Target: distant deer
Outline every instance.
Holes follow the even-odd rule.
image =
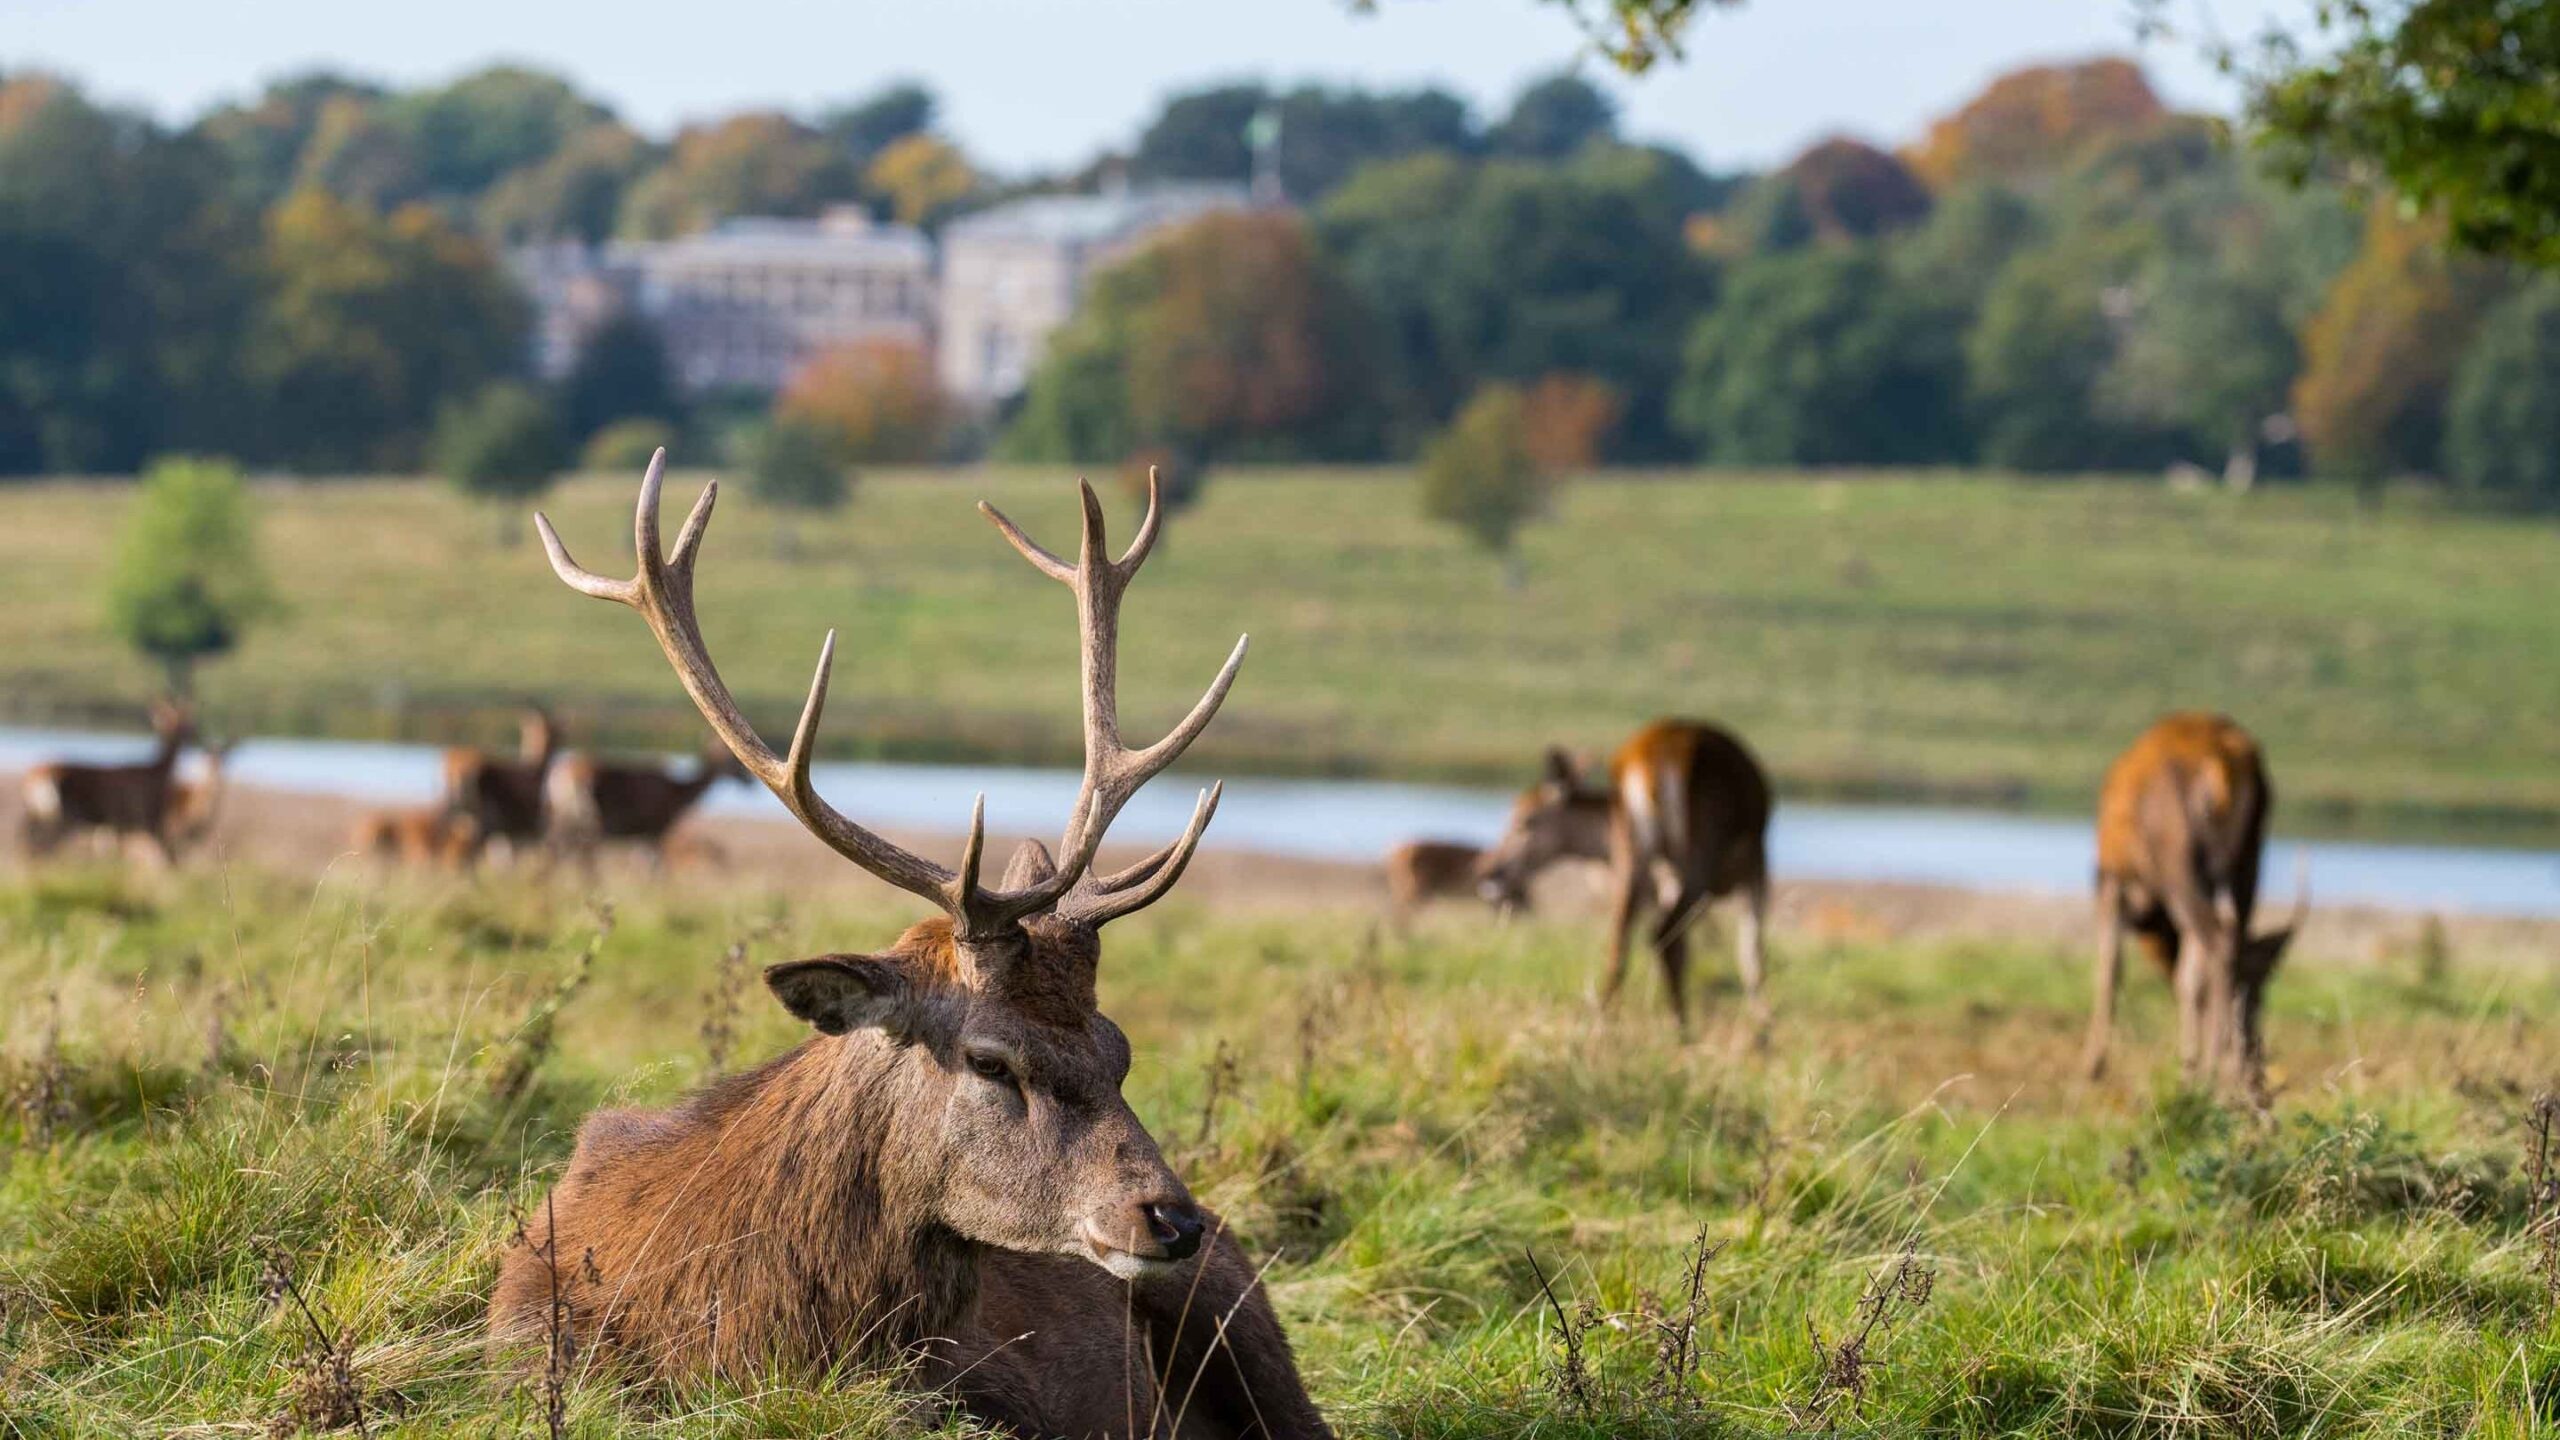
[[[558,726],[542,707],[530,707],[520,716],[518,754],[512,762],[471,747],[448,748],[443,757],[445,805],[452,816],[469,818],[476,838],[472,858],[491,839],[504,839],[519,853],[539,842],[544,834],[544,796],[547,776],[560,751]]]
[[[983,795],[955,871],[900,848],[844,816],[814,791],[810,772],[835,649],[830,633],[787,752],[774,752],[742,714],[705,647],[694,611],[694,565],[718,491],[707,485],[668,554],[659,541],[663,450],[649,465],[636,509],[637,576],[617,581],[579,568],[544,518],[537,527],[556,571],[571,588],[639,610],[712,730],[813,835],[866,872],[941,909],[880,953],[827,955],[767,968],[768,988],[819,1035],[758,1069],[721,1081],[669,1111],[603,1110],[585,1122],[563,1180],[504,1262],[489,1321],[498,1343],[540,1339],[556,1293],[578,1344],[653,1374],[821,1375],[840,1361],[914,1359],[923,1377],[988,1422],[1039,1435],[1326,1435],[1250,1262],[1171,1170],[1120,1092],[1131,1050],[1094,995],[1102,926],[1158,900],[1185,871],[1221,791],[1204,791],[1178,840],[1114,874],[1092,869],[1106,830],[1137,788],[1180,756],[1217,712],[1245,655],[1241,640],[1205,695],[1165,738],[1141,750],[1123,745],[1115,700],[1120,601],[1159,533],[1155,503],[1123,557],[1108,557],[1099,500],[1084,486],[1082,547],[1072,564],[1043,549],[992,508],[980,507],[1027,561],[1075,593],[1081,636],[1086,771],[1057,853],[1026,842],[995,887],[982,883]]]
[[[1420,840],[1397,845],[1386,853],[1384,865],[1392,916],[1401,925],[1409,922],[1429,901],[1448,898],[1483,898],[1505,913],[1526,906],[1526,889],[1491,881],[1481,872],[1486,853],[1481,847],[1450,841]]]
[[[416,868],[467,869],[477,861],[482,843],[477,823],[470,815],[459,815],[443,805],[415,809],[374,811],[361,815],[350,836],[350,846],[360,854],[387,864],[396,863]]]
[[[1506,833],[1482,866],[1487,898],[1522,889],[1537,872],[1565,858],[1604,859],[1611,865],[1614,903],[1603,1004],[1612,1004],[1624,980],[1630,932],[1649,905],[1661,912],[1648,938],[1658,958],[1674,1020],[1686,1032],[1687,931],[1715,899],[1741,891],[1746,900],[1737,957],[1754,1025],[1766,1023],[1764,934],[1768,899],[1766,836],[1772,805],[1770,787],[1758,762],[1735,736],[1711,724],[1663,719],[1643,728],[1611,757],[1606,787],[1586,785],[1570,755],[1551,747],[1543,776],[1516,799]]]
[[[2243,727],[2223,715],[2184,711],[2163,717],[2121,754],[2106,773],[2099,804],[2097,887],[2100,939],[2084,1068],[2091,1079],[2103,1075],[2107,1063],[2125,934],[2134,933],[2174,987],[2179,1010],[2181,1060],[2187,1079],[2239,1084],[2255,1097],[2264,1091],[2260,1014],[2265,990],[2309,908],[2307,885],[2299,890],[2291,919],[2279,930],[2252,935],[2265,829],[2274,796],[2259,745]]]
[[[159,701],[150,710],[156,745],[149,759],[137,764],[106,766],[54,761],[33,766],[22,775],[23,839],[30,856],[48,855],[74,835],[109,833],[121,843],[138,836],[148,841],[164,864],[175,865],[177,856],[170,830],[173,779],[180,755],[196,734],[191,713],[181,702]]]
[[[608,762],[580,752],[565,754],[552,766],[546,782],[547,835],[556,850],[579,859],[592,872],[598,850],[608,841],[630,842],[645,848],[658,866],[667,863],[669,834],[712,786],[726,779],[747,780],[747,772],[724,745],[716,741],[706,746],[692,774],[679,777],[659,765]]]

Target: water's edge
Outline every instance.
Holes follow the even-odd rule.
[[[2084,893],[2095,857],[2086,822],[1950,807],[1787,802],[1782,796],[1771,837],[1773,866],[1781,877],[1926,883],[1973,889]],[[1231,779],[1206,846],[1354,864],[1372,861],[1394,843],[1423,836],[1487,843],[1502,828],[1509,796],[1486,790],[1388,781]],[[2299,859],[2320,901],[2486,915],[2560,918],[2560,851],[2295,839],[2272,840],[2266,874],[2278,903]],[[853,817],[889,829],[956,830],[964,824],[970,797],[985,792],[991,831],[1046,833],[1062,821],[1079,783],[1074,771],[979,766],[849,762],[817,765],[819,788]],[[232,761],[233,778],[256,788],[394,803],[426,802],[437,790],[439,751],[430,746],[298,739],[255,739],[241,744]],[[140,756],[147,743],[137,736],[0,727],[0,771],[59,756],[112,761]],[[1176,770],[1134,798],[1114,828],[1115,840],[1162,844],[1180,833],[1192,810],[1196,785]],[[707,813],[782,818],[779,804],[753,786],[723,786],[706,801]]]

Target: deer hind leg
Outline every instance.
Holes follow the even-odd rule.
[[[2091,1081],[2102,1079],[2107,1067],[2121,975],[2123,949],[2126,932],[2121,882],[2111,878],[2100,881],[2096,904],[2099,923],[2099,940],[2093,978],[2092,1010],[2082,1057],[2082,1072]]]
[[[1651,879],[1646,863],[1630,854],[1618,856],[1614,878],[1617,886],[1611,923],[1608,959],[1598,999],[1603,1010],[1613,1007],[1624,981],[1631,932],[1642,912]]]
[[[1685,933],[1675,933],[1656,942],[1655,948],[1667,1001],[1678,1033],[1685,1042],[1689,1035],[1689,1021],[1686,987],[1690,956],[1689,938]]]
[[[1765,938],[1770,885],[1765,874],[1760,874],[1746,885],[1737,948],[1737,962],[1745,993],[1746,1010],[1753,1028],[1754,1048],[1766,1049],[1771,1015],[1764,991],[1766,965]]]

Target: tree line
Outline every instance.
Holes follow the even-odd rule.
[[[2007,75],[1898,151],[1835,138],[1762,175],[1712,175],[1681,151],[1624,137],[1606,95],[1570,73],[1535,82],[1487,118],[1445,91],[1223,85],[1171,96],[1128,146],[1072,173],[996,181],[937,130],[931,93],[907,84],[809,115],[750,111],[650,139],[560,77],[508,66],[405,92],[332,75],[297,76],[175,128],[99,104],[51,74],[0,76],[0,473],[127,472],[162,452],[224,453],[253,466],[325,473],[408,469],[432,461],[504,484],[564,465],[582,443],[617,457],[687,427],[740,452],[890,461],[952,454],[952,417],[911,355],[830,355],[783,397],[795,438],[731,426],[768,397],[685,410],[645,323],[608,326],[559,388],[525,383],[527,309],[496,256],[509,243],[674,235],[737,214],[807,215],[843,203],[929,227],[1016,194],[1132,181],[1245,180],[1255,173],[1254,131],[1277,122],[1276,169],[1290,209],[1213,217],[1097,276],[1018,405],[976,438],[1014,457],[1112,465],[1151,455],[1180,473],[1234,460],[1417,458],[1484,396],[1540,455],[1540,470],[1591,462],[1780,465],[1964,464],[2043,472],[2198,466],[2245,484],[2261,473],[2444,476],[2493,497],[2549,500],[2560,478],[2560,283],[2447,246],[2442,220],[2372,198],[2333,168],[2164,107],[2130,63],[2105,61]]]

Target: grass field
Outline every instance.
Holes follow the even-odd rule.
[[[1936,796],[2081,808],[2109,754],[2164,707],[2220,706],[2246,719],[2270,745],[2290,824],[2403,826],[2415,820],[2560,828],[2560,527],[2435,510],[2414,499],[2368,514],[2333,492],[2177,495],[2155,485],[2013,483],[1987,479],[1676,476],[1577,483],[1526,541],[1530,584],[1508,593],[1494,563],[1420,520],[1405,472],[1228,473],[1175,529],[1128,609],[1124,692],[1137,719],[1162,720],[1191,701],[1240,631],[1255,636],[1245,679],[1199,753],[1203,769],[1513,779],[1549,740],[1603,747],[1658,713],[1718,716],[1752,738],[1794,793]],[[825,628],[842,627],[845,649],[827,735],[840,752],[1072,762],[1075,752],[1073,626],[1064,594],[1026,568],[969,509],[985,494],[1059,548],[1072,544],[1072,491],[1060,473],[973,472],[867,477],[850,511],[801,528],[797,563],[777,558],[777,517],[732,497],[704,562],[705,627],[729,677],[777,732],[786,728]],[[215,708],[240,729],[498,738],[514,697],[548,698],[589,733],[691,746],[697,726],[636,621],[560,588],[531,544],[493,545],[494,517],[427,483],[268,489],[266,548],[288,611],[209,678]],[[16,718],[129,716],[152,677],[100,633],[100,580],[123,489],[41,485],[0,491],[0,696]],[[579,480],[547,503],[576,550],[599,569],[624,567],[634,477]]]
[[[1186,1176],[1273,1263],[1269,1281],[1320,1401],[1349,1435],[1725,1436],[1814,1431],[1972,1436],[2529,1436],[2560,1422],[2560,1327],[2535,1244],[2526,1114],[2559,1063],[2560,978],[2462,963],[2433,977],[2315,953],[2294,958],[2269,1014],[2281,1095],[2265,1121],[2219,1109],[2165,1083],[2162,987],[2138,977],[2120,1080],[2095,1088],[2062,1079],[2083,1015],[2081,961],[2011,944],[1778,937],[1773,1047],[1754,1058],[1724,1020],[1678,1048],[1640,984],[1614,1022],[1589,1014],[1590,930],[1439,917],[1412,941],[1378,937],[1363,916],[1215,920],[1178,898],[1110,932],[1102,998],[1137,1050],[1129,1095]],[[581,987],[562,996],[596,930],[581,900],[504,884],[478,891],[201,875],[151,880],[72,870],[0,884],[7,1108],[0,1129],[0,1434],[54,1437],[263,1434],[276,1417],[357,1397],[372,1436],[539,1436],[543,1396],[484,1371],[476,1326],[511,1220],[556,1173],[579,1115],[608,1098],[668,1098],[711,1073],[714,1043],[735,1068],[792,1043],[790,1022],[745,978],[771,958],[886,943],[904,912],[766,895],[629,892]],[[873,1376],[814,1389],[779,1383],[633,1393],[588,1376],[567,1389],[568,1432],[587,1437],[913,1434],[952,1427]],[[1571,1382],[1531,1253],[1584,1342],[1586,1376]],[[1872,1292],[1885,1296],[1859,1365],[1826,1367]],[[1661,1335],[1694,1317],[1694,1360],[1664,1366]],[[314,1322],[346,1347],[346,1380],[311,1355]],[[1701,1235],[1712,1252],[1692,1290],[1684,1278]]]

